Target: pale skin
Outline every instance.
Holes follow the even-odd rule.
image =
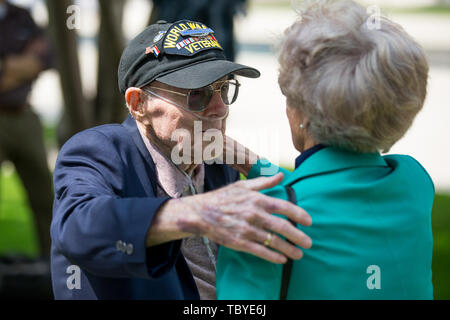
[[[205,236],[219,244],[240,251],[246,252],[275,263],[286,263],[287,257],[298,260],[303,256],[302,250],[282,239],[279,234],[303,248],[311,248],[312,239],[283,219],[272,214],[275,213],[283,215],[302,225],[311,226],[311,218],[303,209],[283,200],[265,196],[257,191],[275,186],[282,181],[283,176],[281,173],[269,178],[265,177],[237,182],[211,192],[169,200],[159,209],[148,231],[146,243],[149,247],[195,235]],[[142,89],[133,87],[126,89],[125,98],[128,106],[139,127],[154,144],[170,159],[170,151],[177,142],[171,141],[171,135],[174,130],[181,128],[192,130],[195,117],[171,104],[155,97],[150,98]],[[228,107],[222,101],[220,95],[216,92],[205,110],[199,113],[204,117],[219,117],[226,114]],[[225,131],[225,119],[216,121],[203,121],[203,130],[214,129]],[[187,105],[184,97],[161,91],[160,95],[182,105]],[[155,81],[151,85],[184,93],[188,90],[171,87]],[[268,232],[275,233],[269,247],[264,246],[264,242],[267,238]],[[196,164],[178,166],[187,173],[195,168]]]

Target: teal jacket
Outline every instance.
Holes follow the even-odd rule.
[[[312,238],[312,247],[304,252],[303,259],[294,261],[287,299],[433,299],[432,272],[432,241],[431,214],[434,196],[434,184],[424,168],[414,158],[403,155],[387,155],[354,153],[327,147],[311,155],[293,172],[275,167],[285,173],[285,178],[279,186],[263,191],[264,194],[283,199],[288,199],[284,186],[291,184],[297,198],[297,204],[309,213],[313,222],[311,227],[297,226]],[[252,255],[220,247],[217,268],[217,299],[279,299],[281,283],[282,265],[273,264]],[[261,161],[251,168],[249,179],[260,176],[267,169]]]

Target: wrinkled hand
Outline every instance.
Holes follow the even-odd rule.
[[[295,228],[289,221],[271,214],[274,213],[281,214],[300,224],[307,226],[311,225],[311,218],[303,209],[289,202],[261,194],[257,191],[273,187],[281,182],[284,174],[280,173],[272,177],[263,177],[234,183],[220,189],[193,197],[188,197],[182,200],[187,200],[186,204],[192,206],[196,215],[196,223],[183,226],[184,231],[203,235],[219,244],[233,249],[250,253],[274,263],[286,263],[286,256],[295,259],[300,259],[303,254],[301,250],[284,240],[276,234],[281,235],[303,248],[310,248],[312,243],[311,239],[301,231]],[[264,245],[268,232],[274,233],[270,246],[278,251],[271,250]]]

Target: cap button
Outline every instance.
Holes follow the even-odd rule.
[[[168,22],[164,20],[159,20],[155,23],[160,24],[165,24]]]

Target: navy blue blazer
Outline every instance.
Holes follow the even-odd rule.
[[[174,241],[148,248],[146,246],[146,234],[159,207],[170,198],[156,198],[156,181],[155,166],[137,128],[135,120],[130,116],[121,124],[110,124],[89,129],[75,135],[60,149],[54,172],[55,196],[51,229],[52,244],[51,255],[51,266],[53,290],[56,299],[199,299],[198,291],[189,268],[180,250],[181,240]],[[226,165],[205,165],[205,191],[216,189],[239,179],[239,173]]]

